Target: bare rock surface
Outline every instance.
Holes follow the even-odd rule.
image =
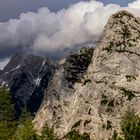
[[[136,113],[140,114],[140,20],[132,15],[126,11],[121,11],[111,16],[102,34],[99,39],[98,43],[94,51],[84,50],[83,53],[84,54],[81,58],[81,53],[77,54],[75,57],[71,56],[65,60],[61,67],[55,74],[53,78],[50,82],[46,91],[44,99],[40,108],[33,122],[36,129],[40,130],[47,121],[49,126],[54,128],[55,134],[60,138],[62,138],[71,131],[75,129],[81,133],[89,133],[91,140],[107,140],[112,137],[113,132],[115,129],[118,133],[120,130],[120,124],[121,118],[125,111],[130,107],[135,109]],[[91,51],[93,54],[91,56]],[[82,63],[79,61],[83,61]]]

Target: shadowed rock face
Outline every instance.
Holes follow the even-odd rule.
[[[120,123],[121,117],[129,106],[135,109],[136,113],[140,113],[140,45],[140,20],[132,15],[126,11],[121,11],[111,16],[103,32],[93,53],[93,57],[90,59],[89,64],[82,58],[80,53],[78,57],[74,55],[65,60],[61,67],[55,74],[53,78],[50,82],[47,88],[44,99],[38,112],[34,120],[34,124],[36,129],[41,129],[47,120],[49,126],[54,128],[56,135],[61,138],[66,135],[73,130],[79,131],[81,133],[86,133],[90,135],[91,140],[97,140],[107,139],[111,138],[114,130],[120,133]]]
[[[38,73],[40,76],[39,75],[37,81],[36,79],[36,83],[37,85],[35,87],[31,97],[28,103],[28,108],[29,108],[31,112],[37,112],[38,108],[39,108],[41,103],[44,96],[44,93],[48,85],[48,84],[52,77],[56,68],[55,67],[55,66],[48,61],[47,63],[47,60],[45,65],[47,66],[43,66]],[[39,82],[38,80],[40,80],[40,84]]]
[[[1,71],[0,69],[0,76],[3,72],[2,69]]]
[[[61,123],[63,116],[67,120],[63,120],[68,123],[69,116],[70,114],[68,113],[75,111],[73,110],[74,108],[77,110],[75,107],[74,102],[76,103],[76,100],[74,96],[77,96],[75,85],[79,84],[83,86],[87,84],[87,83],[91,83],[91,81],[87,76],[86,78],[87,70],[88,68],[91,63],[94,50],[94,48],[82,48],[78,53],[72,54],[65,59],[61,65],[58,71],[54,74],[53,78],[50,82],[46,90],[45,96],[39,111],[36,118],[35,117],[35,121],[39,119],[40,119],[37,126],[39,128],[41,128],[45,122],[48,117],[48,119],[52,119],[53,123],[49,125],[51,126],[55,126],[55,121],[58,128],[59,130],[59,123],[62,128]],[[62,129],[62,134],[58,135],[63,138],[64,134],[63,136],[64,131]],[[76,115],[74,119],[74,121],[78,121]],[[69,132],[70,128],[69,128],[68,129]],[[46,108],[45,110],[43,109]],[[44,113],[42,112],[45,111]]]
[[[80,81],[82,78],[85,72],[86,72],[88,67],[91,62],[91,59],[93,55],[94,48],[83,48],[83,50],[82,48],[78,54],[74,53],[76,54],[71,54],[70,56],[66,58],[66,62],[64,64],[64,79],[66,80],[69,87],[72,88],[73,86],[76,82],[80,82]]]
[[[10,89],[11,93],[12,94],[17,118],[20,114],[23,106],[24,107],[27,106],[28,108],[32,113],[37,112],[38,109],[41,103],[42,99],[44,95],[44,91],[47,87],[48,83],[52,76],[55,70],[55,67],[51,61],[43,57],[38,56],[31,54],[26,55],[18,54],[17,53],[5,67],[2,74],[0,79],[1,79],[7,83]]]

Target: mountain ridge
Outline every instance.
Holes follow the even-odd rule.
[[[44,94],[44,90],[47,88],[48,82],[53,74],[56,68],[56,67],[53,62],[52,62],[44,57],[35,55],[33,54],[15,54],[17,55],[13,56],[9,63],[5,66],[0,77],[1,81],[1,86],[3,83],[8,84],[8,86],[12,95],[14,103],[16,114],[17,117],[21,114],[22,110],[22,108],[27,107],[32,113],[37,112],[38,109],[40,105]],[[33,99],[37,102],[36,103],[32,101]]]
[[[7,97],[10,91],[14,104],[15,116],[17,120],[21,117],[22,111],[26,113],[30,112],[34,118],[33,123],[35,129],[40,132],[45,125],[48,133],[50,127],[51,136],[55,134],[58,139],[67,139],[67,136],[76,132],[80,136],[86,135],[88,139],[95,140],[111,140],[114,134],[121,135],[121,128],[120,124],[124,115],[127,110],[134,110],[136,114],[140,114],[140,58],[140,18],[136,18],[133,14],[123,10],[112,15],[109,19],[95,47],[89,47],[81,48],[78,52],[72,53],[66,57],[56,62],[48,58],[33,54],[16,54],[0,73],[0,87],[4,87]],[[9,98],[9,103],[12,103],[11,98]],[[3,99],[1,95],[1,100]]]
[[[130,107],[135,109],[136,113],[140,113],[139,109],[140,105],[140,99],[139,101],[140,93],[139,89],[140,85],[140,80],[139,76],[140,72],[139,68],[140,50],[140,23],[139,19],[135,18],[132,14],[128,12],[123,10],[111,16],[108,22],[105,27],[103,32],[100,37],[92,56],[91,62],[83,76],[82,80],[75,82],[74,87],[67,87],[67,84],[63,83],[63,78],[62,78],[65,74],[68,75],[65,70],[63,66],[54,76],[49,84],[45,94],[45,96],[41,106],[33,122],[36,129],[40,130],[46,121],[48,123],[49,127],[53,127],[55,133],[59,138],[63,137],[73,130],[79,131],[82,135],[85,131],[85,133],[89,134],[92,140],[97,139],[101,140],[104,139],[111,139],[114,131],[120,132],[120,124],[121,118],[126,110]],[[76,59],[73,61],[77,61]]]

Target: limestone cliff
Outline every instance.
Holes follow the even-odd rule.
[[[89,49],[83,51],[75,56],[71,56],[65,60],[61,67],[55,74],[53,78],[49,84],[47,89],[45,95],[43,102],[33,122],[34,122],[35,128],[41,129],[45,122],[47,122],[49,126],[54,128],[55,134],[61,138],[67,134],[74,129],[80,132],[81,134],[85,132],[90,135],[91,140],[106,140],[112,137],[113,131],[115,130],[119,132],[120,130],[120,121],[122,116],[128,107],[135,108],[136,113],[140,113],[140,44],[140,22],[139,18],[136,18],[131,14],[126,11],[121,11],[111,16],[102,34],[99,39],[98,43],[94,51]],[[84,55],[80,54],[83,53]]]

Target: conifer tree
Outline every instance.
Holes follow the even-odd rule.
[[[17,123],[18,122],[14,121],[14,110],[12,101],[12,97],[9,90],[8,90],[7,86],[2,86],[4,87],[0,87],[0,140],[9,140],[11,136],[12,136],[16,129]]]

